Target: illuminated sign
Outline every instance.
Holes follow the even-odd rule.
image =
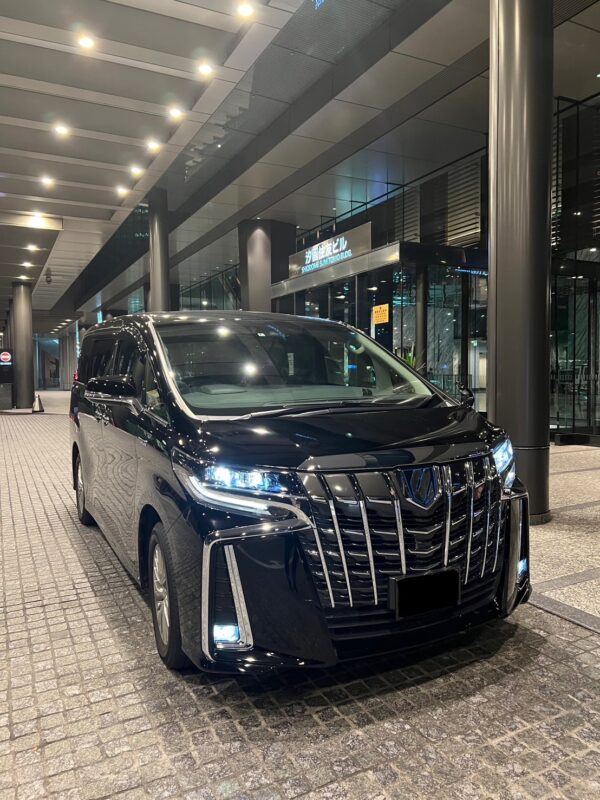
[[[325,4],[326,0],[313,0],[313,4],[315,9],[317,10],[323,6]]]
[[[371,222],[366,224],[324,241],[291,256],[289,260],[289,274],[290,278],[299,276],[337,264],[371,251]]]
[[[375,325],[381,324],[385,324],[389,323],[389,304],[385,304],[377,305],[372,308],[372,320]]]
[[[13,355],[11,350],[5,349],[0,349],[0,384],[13,383]]]

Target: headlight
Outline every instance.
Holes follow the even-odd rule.
[[[516,478],[516,469],[514,459],[514,453],[511,439],[507,438],[494,448],[492,452],[497,471],[500,476],[505,489],[510,489],[513,485]]]
[[[184,487],[194,499],[206,506],[235,513],[268,519],[284,519],[291,516],[303,518],[303,514],[295,505],[296,498],[293,490],[294,480],[291,473],[241,469],[221,465],[204,467],[178,451],[173,451],[173,467],[176,475]]]
[[[265,472],[257,470],[237,470],[222,466],[212,466],[205,469],[204,478],[206,483],[215,487],[235,490],[260,491],[279,494],[285,492],[285,488],[280,484],[280,478],[277,473]]]

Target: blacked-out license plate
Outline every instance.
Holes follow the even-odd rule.
[[[390,607],[396,611],[398,618],[403,618],[427,613],[457,606],[459,602],[460,590],[459,571],[451,569],[423,575],[404,576],[390,580]]]

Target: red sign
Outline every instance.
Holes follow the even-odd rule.
[[[7,363],[11,362],[12,361],[12,357],[10,352],[4,351],[0,353],[0,362]]]

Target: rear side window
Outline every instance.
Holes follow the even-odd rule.
[[[89,359],[89,365],[86,378],[81,379],[86,381],[96,377],[102,377],[107,374],[113,351],[114,341],[112,337],[100,337],[92,339],[91,348]]]
[[[138,391],[138,396],[141,396],[142,391],[142,387],[145,371],[145,354],[136,339],[130,333],[124,333],[119,336],[112,373],[115,375],[132,378]]]
[[[93,339],[88,337],[84,337],[81,346],[81,350],[79,359],[77,372],[79,381],[86,384],[90,377],[89,373],[90,367],[90,361]]]

